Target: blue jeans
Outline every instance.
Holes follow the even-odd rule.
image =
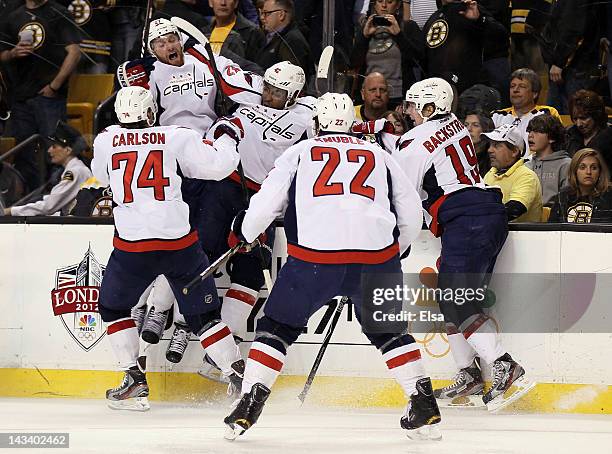
[[[18,143],[35,134],[39,134],[46,138],[54,133],[58,120],[66,120],[66,98],[62,97],[50,98],[39,95],[26,101],[14,102],[11,116],[13,132]],[[40,159],[48,164],[42,171],[38,168],[36,150],[33,146],[17,154],[15,158],[15,166],[24,178],[30,191],[41,185],[45,182],[48,168],[50,164],[48,158]]]

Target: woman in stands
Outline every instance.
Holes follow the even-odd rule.
[[[374,72],[379,72],[384,75],[389,87],[390,107],[394,107],[402,103],[405,92],[416,80],[414,72],[414,68],[419,66],[417,62],[424,57],[425,45],[423,35],[417,24],[410,19],[410,4],[401,0],[372,0],[368,15],[356,32],[354,48],[351,58],[351,65],[360,74],[365,75]]]
[[[563,189],[552,199],[553,205],[548,223],[612,223],[612,188],[610,184],[610,176],[608,168],[600,153],[596,150],[591,148],[584,148],[576,152],[571,161],[569,171],[568,186]]]
[[[570,98],[569,107],[572,121],[574,125],[568,129],[568,140],[566,152],[572,157],[577,151],[587,147],[598,150],[602,155],[608,167],[612,167],[612,128],[607,125],[608,120],[603,99],[597,93],[587,90],[579,90]]]

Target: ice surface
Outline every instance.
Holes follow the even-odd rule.
[[[55,450],[50,452],[97,453],[173,453],[250,453],[274,454],[363,453],[386,454],[392,453],[481,454],[516,453],[553,454],[584,452],[603,453],[612,451],[612,416],[509,414],[489,415],[484,410],[464,409],[444,409],[441,427],[444,436],[442,442],[414,442],[406,438],[398,423],[401,410],[385,409],[361,409],[319,408],[307,405],[303,408],[281,402],[272,402],[266,407],[258,424],[235,442],[223,440],[224,426],[221,419],[228,413],[228,404],[221,405],[151,402],[151,410],[145,413],[114,411],[107,408],[104,400],[38,399],[1,398],[0,403],[0,432],[70,432],[70,449]],[[41,450],[18,449],[16,453],[37,452]]]

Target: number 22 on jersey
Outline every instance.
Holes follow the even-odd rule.
[[[144,163],[136,181],[136,188],[152,188],[156,200],[161,201],[165,201],[165,187],[170,186],[170,179],[163,176],[163,152],[160,150],[154,150],[149,152],[145,159]],[[120,170],[121,164],[125,162],[123,181],[124,196],[123,203],[130,203],[134,200],[132,187],[136,165],[138,158],[138,152],[134,151],[114,153],[112,159],[112,170]]]
[[[326,161],[324,166],[316,180],[313,187],[313,197],[336,195],[343,195],[345,192],[345,185],[341,182],[332,182],[334,173],[341,162],[340,150],[332,147],[324,147],[316,146],[311,149],[311,157],[312,161]],[[375,163],[374,153],[372,151],[363,149],[349,149],[346,154],[348,162],[355,163],[363,162],[361,166],[349,184],[349,192],[358,195],[374,200],[375,196],[375,188],[364,184],[374,169]]]

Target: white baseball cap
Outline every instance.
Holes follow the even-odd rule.
[[[513,125],[509,124],[504,124],[492,131],[487,133],[481,133],[485,136],[491,140],[499,142],[507,142],[517,147],[523,153],[525,149],[525,143],[524,138],[519,128]]]

